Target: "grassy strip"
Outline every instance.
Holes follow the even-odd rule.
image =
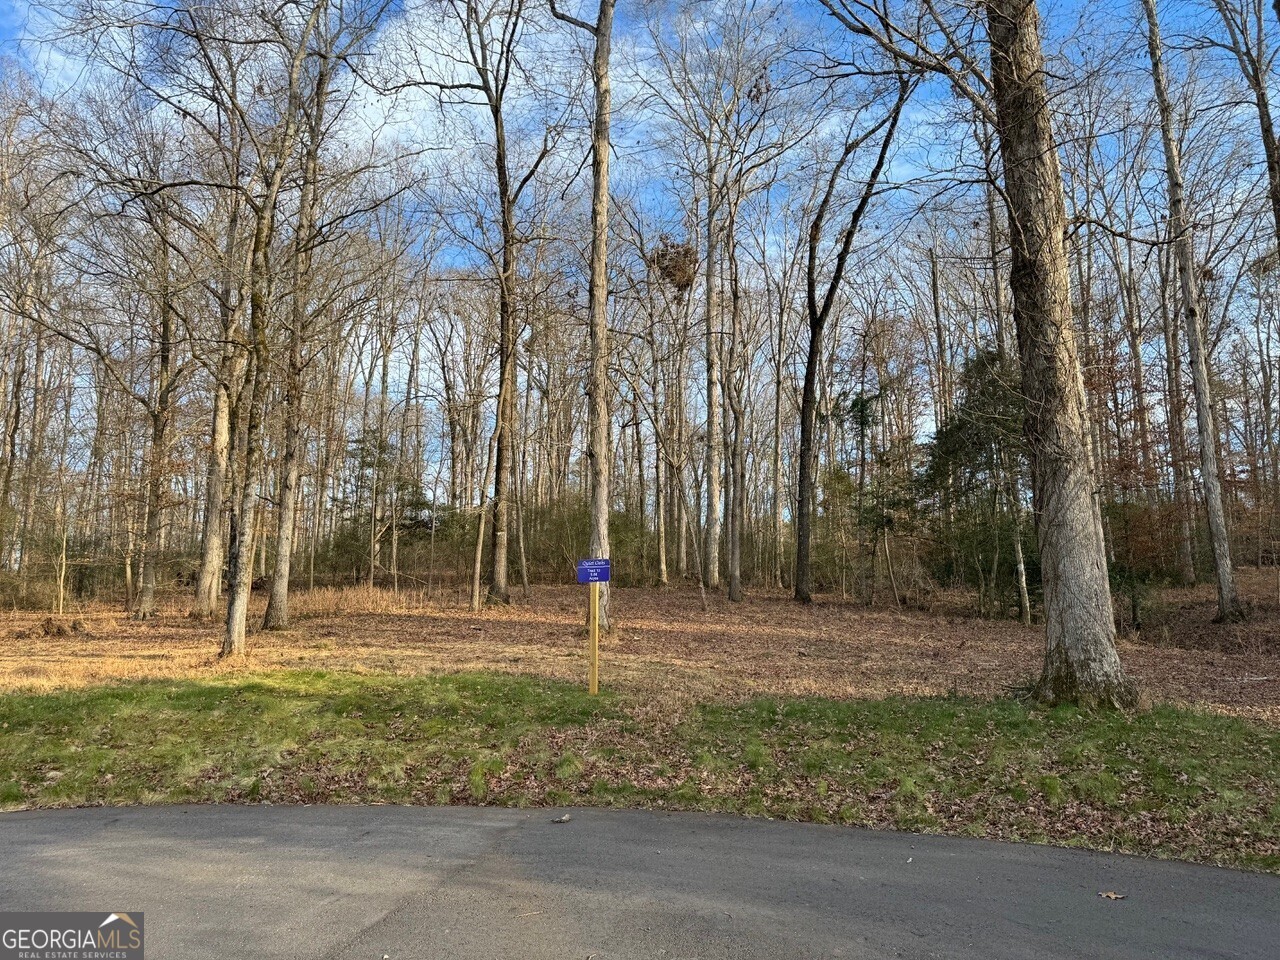
[[[655,806],[1057,843],[1280,871],[1280,731],[1229,718],[1158,708],[1135,717],[1033,708],[1009,701],[922,699],[842,702],[808,699],[703,704],[677,718],[665,718],[617,694],[591,700],[577,687],[531,678],[481,674],[415,677],[317,672],[275,672],[203,681],[129,683],[54,694],[0,696],[0,808],[215,801],[554,804]]]

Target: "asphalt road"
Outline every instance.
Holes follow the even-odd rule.
[[[550,822],[562,812],[448,808],[209,806],[29,812],[0,815],[0,909],[145,911],[148,960],[319,958],[342,960],[574,960],[714,958],[1049,958],[1280,958],[1280,879],[1250,873],[1051,848],[690,814],[573,810],[568,824]],[[1102,899],[1101,891],[1121,892],[1123,900]]]

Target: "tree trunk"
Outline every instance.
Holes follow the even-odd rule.
[[[167,469],[169,430],[172,414],[176,362],[175,349],[175,317],[169,289],[169,249],[167,240],[162,236],[158,245],[156,268],[159,274],[159,329],[155,395],[149,410],[152,427],[151,445],[147,462],[148,469],[145,538],[143,545],[140,595],[134,611],[135,619],[144,620],[154,615],[156,604],[157,561],[161,546],[164,514],[164,496],[168,475]],[[160,230],[166,223],[164,213],[155,215]]]
[[[1020,619],[1023,624],[1029,626],[1031,622],[1031,610],[1022,540],[1022,507],[1019,492],[1018,476],[1010,462],[1013,458],[1001,454],[1001,459],[1005,477],[1005,493],[1014,524],[1013,541],[1016,583],[1018,591]]]
[[[591,490],[590,510],[592,524],[589,549],[592,558],[606,559],[610,557],[609,525],[611,504],[611,477],[612,455],[609,445],[610,398],[609,371],[610,348],[607,318],[608,270],[609,176],[611,106],[610,56],[615,0],[600,0],[597,19],[593,30],[595,43],[592,67],[595,107],[592,129],[592,237],[590,258],[589,307],[590,368],[588,387],[588,456]],[[599,591],[598,613],[600,629],[606,633],[612,631],[610,583],[603,583]]]
[[[780,302],[775,318],[778,323],[774,371],[774,402],[773,409],[774,415],[771,472],[773,525],[772,587],[781,590],[783,586],[783,547],[785,530],[782,485],[782,406],[783,384],[783,358],[785,327],[785,312]]]
[[[152,413],[152,436],[147,468],[148,474],[145,513],[145,535],[142,547],[140,589],[133,615],[136,620],[147,620],[156,613],[156,563],[163,518],[163,498],[165,479],[163,464],[167,442],[168,410],[155,409]],[[161,390],[167,394],[167,387]]]
[[[290,331],[290,352],[286,374],[285,402],[284,445],[280,474],[275,556],[269,597],[262,628],[269,630],[286,629],[289,624],[288,602],[298,498],[299,468],[299,453],[302,412],[301,330]],[[295,309],[295,324],[300,320]]]
[[[1106,557],[1089,458],[1083,382],[1074,339],[1066,248],[1064,195],[1048,107],[1037,5],[1027,0],[987,0],[986,9],[991,50],[993,91],[1008,207],[1012,257],[1011,286],[1026,408],[1025,429],[1030,450],[1037,531],[1040,544],[1046,619],[1046,652],[1038,694],[1044,701],[1125,706],[1136,704],[1136,690],[1124,674],[1117,652]]]
[[[1140,481],[1144,490],[1149,509],[1154,512],[1158,505],[1155,460],[1152,450],[1150,419],[1147,407],[1145,373],[1141,350],[1141,315],[1138,288],[1132,269],[1133,256],[1131,249],[1127,249],[1122,257],[1119,238],[1112,236],[1111,243],[1124,310],[1124,328],[1130,355],[1134,409],[1137,421],[1139,450],[1138,463]]]
[[[223,513],[230,441],[229,390],[220,370],[219,378],[214,385],[211,438],[206,481],[206,498],[202,542],[202,561],[196,590],[194,616],[203,619],[213,616],[219,595],[224,564]]]
[[[655,477],[655,514],[657,559],[658,569],[657,573],[659,585],[665,587],[669,582],[667,555],[668,550],[667,537],[669,504],[667,500],[668,476],[670,468],[665,453],[667,440],[659,431],[656,420],[653,424],[657,448],[654,461]]]
[[[222,657],[243,656],[246,652],[246,626],[253,581],[254,541],[263,456],[262,422],[269,369],[268,320],[269,302],[268,249],[274,226],[274,208],[267,204],[259,212],[253,242],[249,285],[251,342],[246,397],[242,391],[240,402],[248,404],[248,409],[239,413],[245,417],[243,468],[237,477],[238,485],[229,556],[229,588],[225,629],[221,653]]]
[[[794,598],[801,603],[811,603],[813,589],[811,556],[812,512],[815,493],[817,408],[817,378],[826,316],[811,317],[800,408],[800,434],[798,454],[798,477],[795,521],[796,543],[796,556],[794,582]]]
[[[1168,423],[1168,438],[1174,505],[1177,521],[1177,566],[1180,579],[1185,586],[1196,583],[1196,570],[1193,546],[1192,520],[1194,508],[1190,491],[1191,481],[1188,459],[1180,343],[1177,325],[1169,305],[1169,273],[1171,268],[1166,269],[1165,257],[1162,253],[1157,259],[1159,270],[1159,304],[1163,334],[1165,339],[1166,395]]]
[[[706,587],[717,590],[720,585],[720,553],[722,481],[723,429],[720,388],[720,357],[721,349],[719,288],[717,275],[718,241],[716,218],[720,205],[711,198],[716,192],[716,172],[709,168],[706,234],[705,293],[706,310],[705,315],[706,404],[707,420],[704,455],[705,489],[703,544],[702,551],[702,579]]]
[[[38,490],[37,479],[44,446],[45,396],[46,392],[45,359],[45,334],[43,328],[37,328],[35,335],[31,412],[31,417],[23,482],[23,503],[20,522],[20,552],[18,556],[17,571],[20,576],[20,597],[25,601],[33,551],[33,527]]]
[[[491,561],[488,597],[502,603],[509,603],[508,563],[510,480],[514,450],[514,426],[516,379],[516,233],[515,214],[507,162],[505,131],[500,112],[494,110],[497,145],[496,170],[502,214],[502,246],[499,285],[499,389],[496,413],[497,439],[493,480],[493,514],[491,536]]]
[[[478,525],[473,558],[470,608],[472,612],[477,613],[481,611],[483,603],[481,574],[485,536],[485,530],[488,508],[486,501],[487,492],[493,482],[493,472],[495,466],[498,430],[497,425],[490,436],[485,464],[485,472],[481,487],[480,499],[477,511]]]
[[[1162,48],[1155,0],[1142,0],[1148,27],[1148,45],[1154,89],[1159,113],[1168,184],[1169,224],[1176,255],[1197,419],[1202,484],[1208,518],[1218,591],[1218,619],[1225,622],[1242,619],[1243,611],[1237,595],[1216,450],[1217,440],[1202,318],[1203,309],[1192,229],[1185,204],[1180,152],[1173,126],[1174,122],[1163,64]]]
[[[280,472],[275,556],[269,597],[263,623],[263,629],[285,629],[289,624],[288,604],[298,502],[300,444],[303,414],[303,342],[308,337],[310,281],[319,185],[319,153],[324,132],[325,112],[332,73],[331,61],[322,56],[312,90],[306,137],[293,248],[292,302],[287,365],[285,371],[284,449]]]
[[[744,400],[746,373],[745,345],[742,318],[742,301],[736,245],[737,206],[735,202],[727,222],[727,259],[729,271],[731,335],[725,393],[731,419],[731,435],[727,446],[728,458],[729,492],[727,505],[728,523],[728,600],[740,603],[744,598],[742,571],[742,546],[746,516],[745,474],[746,470],[746,416]]]
[[[229,555],[229,586],[226,623],[221,653],[223,657],[243,656],[246,652],[246,626],[253,581],[254,535],[262,456],[261,410],[265,392],[266,360],[264,345],[256,343],[251,361],[244,465],[238,480],[239,487]]]
[[[17,462],[18,438],[20,432],[27,352],[24,345],[19,349],[16,367],[13,376],[7,420],[7,435],[5,439],[5,461],[3,474],[0,478],[0,538],[6,534],[7,516],[11,502],[14,470]],[[12,534],[7,544],[0,544],[0,567],[16,566],[20,541],[18,531],[21,520],[15,510]]]
[[[911,91],[911,83],[900,75],[897,101],[884,119],[864,134],[847,140],[842,153],[830,172],[823,195],[808,229],[806,275],[806,305],[809,333],[800,411],[801,427],[798,457],[798,477],[795,521],[796,545],[794,599],[807,605],[812,599],[811,543],[817,460],[816,440],[818,400],[818,377],[823,349],[824,330],[845,272],[853,241],[885,166],[901,114]],[[818,287],[818,267],[819,251],[826,219],[841,173],[856,151],[883,127],[885,132],[879,147],[876,161],[865,182],[861,196],[841,234],[832,273],[820,297]]]

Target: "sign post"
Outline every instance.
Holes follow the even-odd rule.
[[[593,696],[598,695],[599,667],[599,631],[598,627],[599,599],[599,581],[592,581],[589,586],[589,652],[588,681],[589,695]]]
[[[586,559],[578,561],[576,569],[578,584],[589,584],[589,616],[588,620],[589,638],[589,651],[588,679],[589,695],[598,695],[599,662],[599,599],[600,583],[609,582],[611,571],[609,559]]]

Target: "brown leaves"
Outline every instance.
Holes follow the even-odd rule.
[[[935,695],[992,696],[1039,670],[1043,634],[1017,625],[920,611],[878,610],[829,598],[803,609],[781,594],[756,593],[737,605],[713,596],[705,613],[695,590],[615,588],[613,596],[620,633],[602,642],[604,688],[639,692],[658,716],[701,700],[760,695],[819,696],[848,699]],[[539,586],[531,601],[472,614],[462,603],[416,601],[384,591],[300,591],[295,599],[301,625],[294,631],[254,635],[253,669],[304,668],[421,674],[475,670],[531,674],[571,681],[586,680],[581,629],[585,600],[578,586]],[[12,613],[0,621],[0,690],[67,689],[120,679],[207,677],[242,671],[243,667],[216,660],[218,629],[188,620],[172,607],[143,626],[106,607],[81,613],[83,628],[44,626],[45,615]],[[1254,634],[1274,628],[1277,641],[1239,646],[1239,652],[1193,650],[1180,646],[1124,645],[1124,662],[1156,702],[1196,703],[1199,707],[1280,723],[1280,626],[1267,627],[1276,618],[1258,617],[1246,626]],[[1189,610],[1180,610],[1187,631],[1222,632],[1209,624],[1215,605],[1210,592],[1188,596]],[[1275,589],[1273,581],[1253,583],[1242,570],[1241,592],[1251,598]],[[35,645],[16,636],[33,631],[41,636]],[[1243,684],[1240,677],[1272,679]]]
[[[1107,900],[1116,901],[1126,899],[1127,895],[1118,893],[1113,891],[1098,892],[1098,896]]]

